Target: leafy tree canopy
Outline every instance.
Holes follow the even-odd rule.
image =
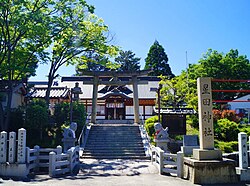
[[[165,52],[164,48],[160,45],[158,41],[155,41],[153,45],[150,48],[146,59],[145,60],[146,64],[144,69],[150,69],[154,70],[149,75],[158,76],[160,75],[167,76],[170,78],[174,77],[174,76],[168,63],[168,58],[166,53]]]
[[[197,110],[198,103],[197,90],[197,77],[211,77],[215,79],[249,79],[250,75],[250,63],[246,56],[242,55],[239,55],[238,50],[231,50],[226,54],[220,53],[214,50],[210,49],[202,57],[197,64],[190,64],[187,71],[182,71],[181,75],[177,76],[171,81],[163,78],[162,84],[166,84],[163,89],[162,94],[163,101],[175,96],[182,99],[191,107]],[[246,83],[212,83],[212,89],[233,89],[237,90],[242,89],[250,89],[250,85]],[[232,100],[243,95],[243,93],[213,93],[213,99]]]

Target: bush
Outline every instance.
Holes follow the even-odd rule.
[[[155,132],[154,125],[157,121],[158,123],[158,116],[154,116],[149,118],[145,121],[145,128],[147,132],[150,137],[154,137],[153,136]]]
[[[187,116],[187,123],[191,125],[189,126],[192,126],[194,128],[198,128],[199,126],[199,122],[198,115],[196,114],[192,115]]]
[[[65,103],[59,103],[55,105],[54,119],[55,123],[56,126],[61,129],[61,133],[63,129],[63,128],[68,127],[70,122],[70,103],[69,103],[63,102]],[[79,136],[80,132],[81,132],[82,128],[85,124],[86,120],[86,116],[85,107],[84,105],[78,102],[74,102],[73,105],[73,112],[72,116],[73,116],[72,120],[77,123],[77,127],[76,136]]]
[[[49,119],[47,106],[44,100],[32,100],[31,102],[27,104],[26,109],[25,120],[24,124],[24,128],[27,129],[27,145],[29,146],[34,145],[38,145],[43,142],[46,141],[44,137],[46,136],[46,129],[48,126],[48,119]]]
[[[240,119],[236,114],[234,110],[224,110],[222,111],[215,109],[213,111],[213,116],[214,122],[216,122],[221,119],[227,119],[231,121],[233,121],[237,123],[241,122],[240,121]]]
[[[20,108],[13,109],[11,110],[10,117],[10,122],[9,131],[12,131],[17,132],[18,130],[19,129],[24,127],[24,111],[23,107],[18,107]]]
[[[221,141],[236,141],[238,138],[238,134],[240,131],[238,127],[239,125],[236,123],[227,119],[221,119],[216,122],[218,123],[214,123],[214,130],[216,138]]]
[[[226,153],[230,153],[234,151],[238,151],[238,142],[236,141],[227,142],[219,141],[215,141],[215,147],[220,149],[221,150]]]

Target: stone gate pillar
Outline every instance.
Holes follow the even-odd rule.
[[[91,119],[91,123],[96,123],[96,114],[97,102],[98,86],[98,82],[99,78],[98,76],[94,76],[93,85],[93,92],[92,96],[93,94],[92,101],[92,106]]]
[[[138,90],[138,83],[137,76],[132,76],[133,88],[133,97],[134,113],[134,122],[135,124],[139,124],[140,123],[139,114],[139,105]]]

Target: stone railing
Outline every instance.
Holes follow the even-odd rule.
[[[158,167],[160,175],[161,174],[167,173],[176,174],[178,178],[179,176],[181,179],[183,172],[183,153],[181,152],[177,152],[177,154],[165,153],[162,149],[158,147],[154,147],[152,150],[152,152],[151,161],[155,163]]]
[[[66,174],[70,173],[70,174],[74,173],[79,163],[79,146],[75,147],[73,147],[68,150],[65,154],[61,153],[62,154],[57,154],[54,152],[50,152],[49,155],[49,176],[54,177],[59,175]]]
[[[64,173],[72,173],[74,169],[75,169],[79,162],[79,147],[73,147],[69,149],[66,153],[62,153],[62,147],[57,145],[57,148],[41,148],[38,146],[36,146],[32,149],[26,146],[26,130],[22,128],[18,130],[18,140],[16,140],[16,133],[12,132],[8,133],[4,131],[0,133],[0,176],[11,177],[27,177],[28,174],[32,172],[37,173],[42,169],[46,172],[49,172],[49,175],[60,175],[53,168],[56,164],[56,168],[60,169],[60,166],[63,166],[63,162],[61,165],[57,161],[64,161],[64,165],[68,165],[68,171],[61,171]],[[49,154],[56,155],[56,161],[52,158],[51,160]],[[63,158],[66,157],[66,160]]]

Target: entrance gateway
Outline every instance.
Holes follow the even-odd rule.
[[[77,81],[84,86],[92,86],[91,107],[91,114],[90,123],[96,123],[96,119],[97,115],[102,115],[103,119],[110,120],[119,120],[128,119],[128,114],[127,116],[126,110],[132,107],[133,113],[134,123],[140,123],[140,112],[145,114],[145,106],[139,110],[139,105],[142,105],[142,101],[150,102],[154,107],[154,100],[139,100],[138,91],[138,84],[148,84],[148,77],[146,77],[151,70],[141,70],[143,71],[133,72],[97,71],[92,72],[88,71],[84,72],[85,76],[77,77],[63,77],[61,81]],[[100,105],[97,105],[97,99],[99,104],[101,101],[103,106],[101,109],[101,113],[97,112],[98,109],[100,112]],[[87,108],[88,113],[90,113],[90,108]],[[99,85],[101,85],[101,89],[98,91]],[[151,91],[153,94],[151,88],[146,91]],[[134,95],[131,98],[131,93]],[[87,90],[82,89],[83,92]]]

